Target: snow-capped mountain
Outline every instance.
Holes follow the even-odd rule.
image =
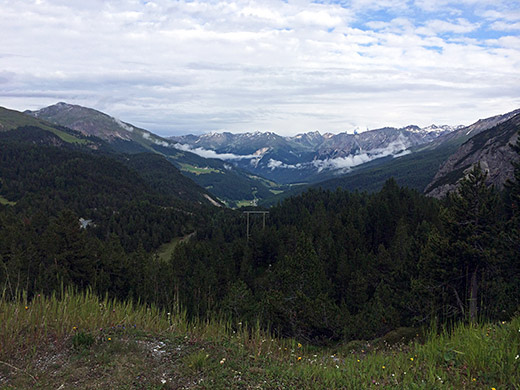
[[[385,157],[390,158],[410,153],[410,148],[429,143],[444,134],[451,132],[459,127],[431,125],[425,128],[414,126],[408,126],[400,129],[389,127],[357,133],[323,134],[317,131],[300,134],[290,137],[284,137],[271,132],[260,132],[233,134],[228,132],[203,134],[199,136],[191,135],[169,138],[186,150],[205,155],[212,153],[214,157],[230,160],[237,166],[281,183],[291,183],[320,180],[325,175],[342,173],[354,167],[375,159]]]

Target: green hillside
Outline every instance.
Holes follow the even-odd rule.
[[[30,126],[37,127],[50,132],[58,136],[62,140],[69,143],[88,144],[88,140],[87,140],[79,134],[68,129],[64,129],[51,124],[51,123],[35,118],[33,118],[17,111],[11,110],[1,107],[0,108],[0,131],[6,131],[13,130],[20,127]]]
[[[116,152],[128,154],[150,152],[162,155],[172,163],[186,176],[204,188],[215,197],[233,207],[245,200],[263,199],[271,195],[270,187],[266,186],[264,181],[256,179],[246,172],[230,164],[218,159],[207,159],[190,152],[176,149],[173,142],[158,136],[146,130],[118,120],[104,113],[90,108],[62,103],[57,104],[35,111],[27,113],[35,117],[41,118],[58,125],[69,127],[82,133],[101,138],[109,144]],[[140,167],[135,167],[138,171]]]

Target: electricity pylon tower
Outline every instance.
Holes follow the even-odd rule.
[[[262,230],[263,229],[265,229],[266,219],[266,214],[270,214],[269,213],[268,211],[245,211],[242,213],[246,214],[247,218],[247,222],[246,233],[247,240],[249,240],[250,236],[250,214],[262,214],[263,218]]]

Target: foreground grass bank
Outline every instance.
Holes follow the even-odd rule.
[[[67,292],[61,298],[37,296],[30,302],[22,297],[16,302],[0,300],[0,389],[92,389],[99,388],[122,389],[363,389],[367,388],[408,389],[520,389],[520,317],[505,323],[459,326],[447,331],[426,335],[422,343],[415,341],[404,343],[390,337],[370,342],[354,342],[328,349],[302,345],[295,341],[272,338],[259,330],[253,331],[221,321],[188,322],[182,314],[171,314],[156,308],[99,298],[89,293],[80,294]]]

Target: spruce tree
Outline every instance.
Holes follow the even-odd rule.
[[[445,216],[445,222],[448,241],[450,246],[449,251],[453,267],[458,271],[459,275],[464,282],[465,293],[467,297],[467,307],[470,321],[476,321],[478,312],[478,302],[479,276],[489,264],[492,258],[491,254],[494,248],[493,240],[496,224],[497,196],[495,190],[486,184],[487,174],[481,170],[480,164],[476,164],[461,182],[456,192],[451,194],[449,198],[450,206]]]

